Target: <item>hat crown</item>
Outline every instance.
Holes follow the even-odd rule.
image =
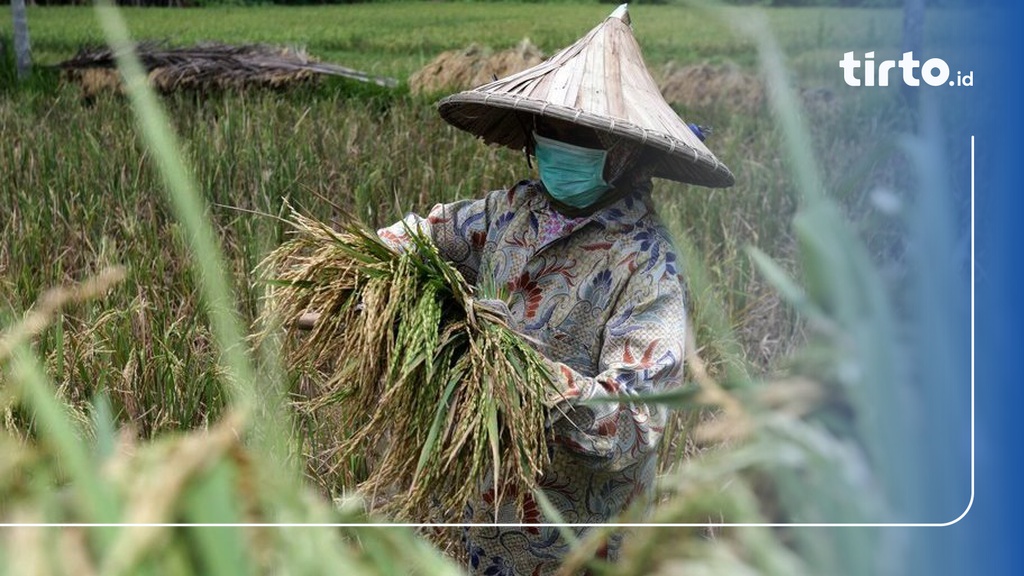
[[[626,25],[630,24],[630,20],[628,12],[628,4],[624,4],[626,3],[620,5],[610,14],[608,18],[616,18],[622,20]]]
[[[450,96],[439,103],[439,111],[448,123],[482,137],[485,141],[521,149],[527,144],[529,114],[563,120],[633,140],[649,148],[656,163],[655,176],[709,186],[730,186],[733,182],[732,174],[706,147],[664,99],[644,63],[639,46],[633,35],[627,5],[623,4],[583,37],[538,65],[471,90]]]

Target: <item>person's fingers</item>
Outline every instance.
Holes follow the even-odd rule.
[[[296,321],[296,327],[301,330],[312,330],[320,319],[320,312],[304,312]]]

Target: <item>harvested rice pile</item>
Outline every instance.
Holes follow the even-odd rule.
[[[306,217],[294,216],[295,237],[273,252],[260,266],[262,275],[273,279],[264,325],[286,325],[293,332],[287,352],[290,366],[326,371],[326,382],[311,401],[314,406],[331,408],[342,429],[335,461],[345,463],[378,452],[359,488],[382,513],[414,520],[457,520],[488,475],[499,488],[499,498],[514,494],[518,499],[532,490],[547,459],[544,398],[551,394],[550,375],[540,355],[506,325],[502,314],[480,304],[459,272],[442,258],[430,240],[413,234],[413,242],[402,255],[393,251],[372,232],[354,225],[340,232]],[[294,320],[307,311],[319,312],[321,318],[309,334],[295,334]]]
[[[301,49],[255,44],[238,46],[219,43],[203,43],[187,47],[169,47],[153,42],[142,42],[134,47],[148,75],[149,84],[159,91],[165,93],[183,90],[235,89],[246,87],[280,88],[312,81],[321,75],[339,76],[393,88],[398,83],[393,79],[376,77],[339,65],[320,62]],[[92,95],[108,90],[123,91],[113,49],[106,46],[83,48],[72,58],[58,64],[66,78],[81,85],[85,94]]]
[[[754,74],[745,72],[733,64],[719,65],[701,64],[682,67],[671,63],[663,69],[659,86],[667,102],[688,107],[709,108],[722,107],[733,112],[752,114],[760,111],[765,102],[766,92],[763,82]],[[800,88],[799,93],[805,109],[827,112],[835,107],[835,94],[827,88]]]
[[[470,89],[490,82],[496,77],[501,78],[541,63],[544,59],[543,53],[528,39],[524,39],[517,47],[495,53],[487,48],[474,44],[465,49],[444,52],[420,70],[412,75],[409,80],[410,89],[413,93],[428,94],[445,91]]]
[[[670,64],[664,69],[659,86],[666,100],[670,103],[676,103],[691,107],[707,108],[721,106],[733,111],[749,113],[758,111],[764,103],[765,95],[764,86],[757,76],[743,72],[736,65],[715,66],[708,64],[701,64],[682,67]]]

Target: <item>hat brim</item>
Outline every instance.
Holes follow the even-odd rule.
[[[652,153],[652,160],[656,165],[652,176],[713,188],[730,187],[736,182],[729,168],[713,155],[697,148],[682,140],[661,132],[645,129],[633,123],[566,106],[509,94],[480,91],[466,91],[446,97],[438,103],[438,110],[444,120],[458,128],[479,136],[486,142],[506,146],[515,150],[522,150],[527,144],[527,127],[517,113],[530,114],[567,121],[582,126],[627,138],[647,147]]]

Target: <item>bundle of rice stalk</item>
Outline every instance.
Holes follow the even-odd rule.
[[[410,231],[411,244],[397,253],[372,232],[354,223],[339,231],[302,215],[293,215],[296,236],[270,254],[260,266],[260,274],[269,278],[270,292],[262,321],[264,326],[287,325],[294,336],[287,339],[287,358],[292,367],[326,370],[327,383],[310,401],[318,407],[332,407],[343,431],[335,456],[337,462],[348,462],[379,450],[359,486],[379,511],[400,518],[441,520],[458,517],[485,480],[493,483],[500,499],[513,494],[519,500],[534,488],[547,459],[544,399],[553,391],[550,374],[541,356],[508,326],[502,314],[480,303],[478,290],[469,285],[453,265],[443,259],[428,237]],[[295,334],[294,320],[310,310],[319,313],[321,318],[309,334]]]

